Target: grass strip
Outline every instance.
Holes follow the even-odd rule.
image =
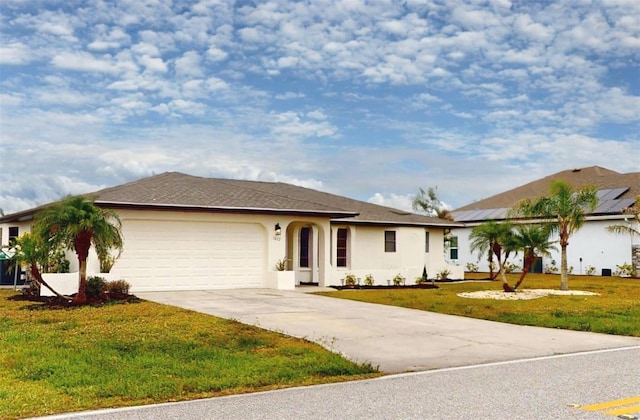
[[[379,375],[370,365],[353,363],[313,343],[239,323],[169,306],[143,301],[136,303],[54,310],[45,308],[42,304],[23,300],[14,291],[0,290],[0,418],[10,419],[92,409],[184,400],[364,378]]]
[[[439,289],[348,290],[319,293],[328,296],[409,308],[446,314],[476,318],[522,325],[526,325],[640,337],[640,280],[627,278],[573,275],[569,277],[569,289],[599,293],[595,296],[549,296],[531,300],[513,300],[473,299],[458,297],[457,293],[485,290],[501,290],[501,281],[485,281],[453,283],[439,283]],[[560,284],[559,275],[541,274],[529,274],[523,284],[522,289],[558,289]],[[469,280],[479,280],[487,277],[487,273],[466,273]],[[520,274],[508,274],[508,281],[513,285]]]

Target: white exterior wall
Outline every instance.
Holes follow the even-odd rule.
[[[573,234],[569,239],[569,245],[567,249],[567,267],[573,266],[573,274],[585,274],[590,266],[595,267],[595,274],[600,276],[603,268],[611,269],[612,273],[616,271],[616,265],[631,264],[631,245],[639,243],[639,238],[634,238],[628,235],[610,233],[605,230],[607,226],[626,223],[620,218],[615,220],[592,219],[586,221],[582,228]],[[478,264],[480,272],[489,272],[486,254],[480,257],[477,252],[471,255],[469,237],[472,227],[460,229],[453,229],[451,235],[458,236],[459,244],[459,263],[463,268],[468,263]],[[552,261],[556,261],[556,266],[560,269],[560,245],[556,243],[557,251],[552,251],[551,256],[543,258],[543,270],[550,266]],[[509,261],[522,267],[522,254],[510,257]],[[558,240],[557,234],[551,240]]]
[[[416,227],[388,227],[353,225],[346,226],[335,224],[332,228],[332,264],[335,269],[331,285],[340,285],[346,274],[353,274],[364,282],[365,275],[372,274],[376,285],[388,285],[396,274],[401,274],[406,280],[407,285],[414,284],[417,277],[422,275],[423,269],[426,265],[429,278],[434,278],[439,271],[446,269],[451,271],[449,278],[458,279],[464,278],[464,271],[462,267],[447,264],[444,257],[443,229]],[[348,260],[347,267],[337,267],[335,251],[337,247],[337,228],[349,228]],[[383,232],[387,231],[396,231],[396,252],[385,252],[385,237]],[[429,252],[425,252],[425,231],[430,233],[430,243]]]
[[[426,265],[429,278],[434,278],[438,272],[446,268],[452,271],[450,278],[459,279],[464,277],[463,267],[446,264],[443,243],[443,229],[418,227],[395,227],[331,224],[328,218],[273,215],[231,214],[165,211],[117,210],[123,225],[124,250],[109,274],[99,274],[109,280],[124,279],[130,283],[132,292],[148,290],[185,290],[248,287],[291,289],[301,281],[315,281],[321,286],[338,285],[348,272],[364,279],[367,274],[372,274],[377,284],[385,285],[397,274],[404,276],[407,284],[413,284]],[[66,275],[46,275],[46,279],[66,293],[72,293],[77,286],[78,257],[72,252],[68,252],[71,273]],[[298,247],[300,227],[310,226],[314,237],[311,255],[311,268],[298,268]],[[246,247],[247,252],[261,252],[255,258],[237,262],[236,267],[228,267],[228,279],[215,260],[224,260],[224,243],[238,248],[240,255]],[[348,268],[337,267],[336,260],[337,230],[341,226],[349,229]],[[384,252],[384,230],[396,231],[396,252]],[[2,242],[8,244],[8,226],[20,226],[20,234],[29,230],[31,221],[18,224],[6,224],[2,226]],[[99,273],[99,259],[92,248],[87,263],[87,273]],[[276,262],[284,258],[291,260],[287,272],[275,271]],[[430,250],[425,253],[425,233],[428,229],[430,236]],[[281,226],[281,235],[275,235],[275,223]],[[192,263],[185,263],[189,257],[193,259]]]

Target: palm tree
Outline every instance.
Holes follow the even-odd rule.
[[[412,199],[412,206],[413,210],[424,214],[448,220],[453,220],[450,210],[445,205],[437,196],[436,192],[437,188],[429,187],[427,191],[419,187],[419,193]]]
[[[43,278],[41,274],[40,267],[46,264],[51,250],[49,244],[36,234],[25,232],[20,237],[16,238],[14,246],[16,251],[12,258],[15,262],[17,266],[27,265],[31,276],[38,284],[44,286],[57,296],[66,300],[70,300],[71,298],[63,295],[54,290]]]
[[[87,300],[86,292],[87,274],[87,258],[92,244],[99,249],[115,249],[121,252],[123,245],[123,241],[121,233],[121,222],[117,214],[112,210],[99,208],[93,202],[78,196],[68,198],[38,213],[34,225],[34,230],[47,240],[55,244],[61,243],[66,245],[67,249],[74,250],[78,258],[79,266],[79,283],[78,292],[74,298],[74,304],[84,304]]]
[[[556,248],[550,240],[551,228],[549,225],[535,224],[528,224],[526,225],[518,225],[510,238],[510,246],[515,249],[523,252],[523,270],[519,279],[513,288],[517,290],[530,270],[535,260],[536,256],[549,256],[551,250]]]
[[[508,257],[511,250],[504,247],[508,242],[508,237],[512,228],[509,222],[498,223],[494,221],[488,221],[473,228],[469,237],[470,241],[470,248],[471,252],[477,251],[481,255],[487,254],[488,258],[491,280],[495,279],[499,273],[502,273],[503,287],[507,290],[504,286],[506,282],[506,277],[504,274],[504,263]],[[499,272],[494,274],[493,267],[493,260],[494,254],[497,259],[499,267]]]
[[[513,212],[526,217],[536,217],[546,220],[554,220],[555,222],[552,226],[553,231],[558,232],[561,251],[561,290],[568,290],[567,261],[567,250],[570,236],[578,230],[583,225],[586,213],[594,210],[598,202],[596,187],[588,186],[575,190],[568,184],[559,180],[553,182],[550,187],[550,196],[540,198],[536,200],[527,199],[519,202]]]

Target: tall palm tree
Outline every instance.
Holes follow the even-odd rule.
[[[121,222],[118,216],[114,211],[97,207],[93,202],[80,196],[68,198],[42,211],[35,216],[34,231],[39,233],[45,239],[54,243],[62,243],[66,245],[67,249],[74,250],[78,258],[79,266],[79,281],[78,292],[74,298],[74,303],[83,304],[87,301],[86,291],[87,277],[87,258],[92,244],[100,249],[115,249],[121,252],[123,245],[123,241],[121,233]]]
[[[505,248],[505,245],[508,241],[508,236],[512,228],[509,222],[499,223],[495,221],[487,221],[473,228],[469,237],[470,241],[470,248],[471,252],[477,251],[481,255],[488,255],[487,259],[489,263],[490,275],[491,280],[494,280],[497,275],[503,271],[504,263],[508,257],[510,250]],[[493,268],[493,256],[497,258],[499,269],[498,273],[494,273]],[[503,284],[507,280],[503,272]]]
[[[12,258],[15,262],[17,266],[27,265],[31,276],[38,284],[44,286],[57,296],[66,300],[72,299],[59,293],[50,286],[42,277],[40,269],[46,262],[50,253],[50,244],[43,240],[38,235],[25,232],[15,240],[14,247],[16,251]]]
[[[510,238],[510,246],[515,249],[523,252],[523,270],[519,279],[513,289],[518,289],[532,266],[537,256],[546,256],[550,255],[550,250],[556,249],[550,240],[551,228],[549,225],[535,224],[529,224],[525,225],[518,225]]]
[[[582,227],[587,213],[594,210],[598,202],[596,187],[588,186],[576,190],[570,185],[563,181],[553,181],[550,187],[550,196],[534,200],[528,199],[519,202],[513,212],[526,217],[536,217],[545,220],[554,220],[552,230],[558,233],[561,250],[561,290],[568,290],[567,250],[570,236]]]

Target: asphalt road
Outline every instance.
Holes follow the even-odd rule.
[[[371,380],[307,387],[186,402],[49,417],[53,419],[69,418],[98,420],[129,419],[387,419],[615,419],[618,414],[606,414],[611,409],[622,409],[629,418],[640,417],[640,398],[634,403],[632,397],[640,397],[640,345],[632,348],[603,350],[581,353],[404,374],[393,375]],[[611,403],[611,407],[586,411],[581,407],[628,398],[627,404]]]

